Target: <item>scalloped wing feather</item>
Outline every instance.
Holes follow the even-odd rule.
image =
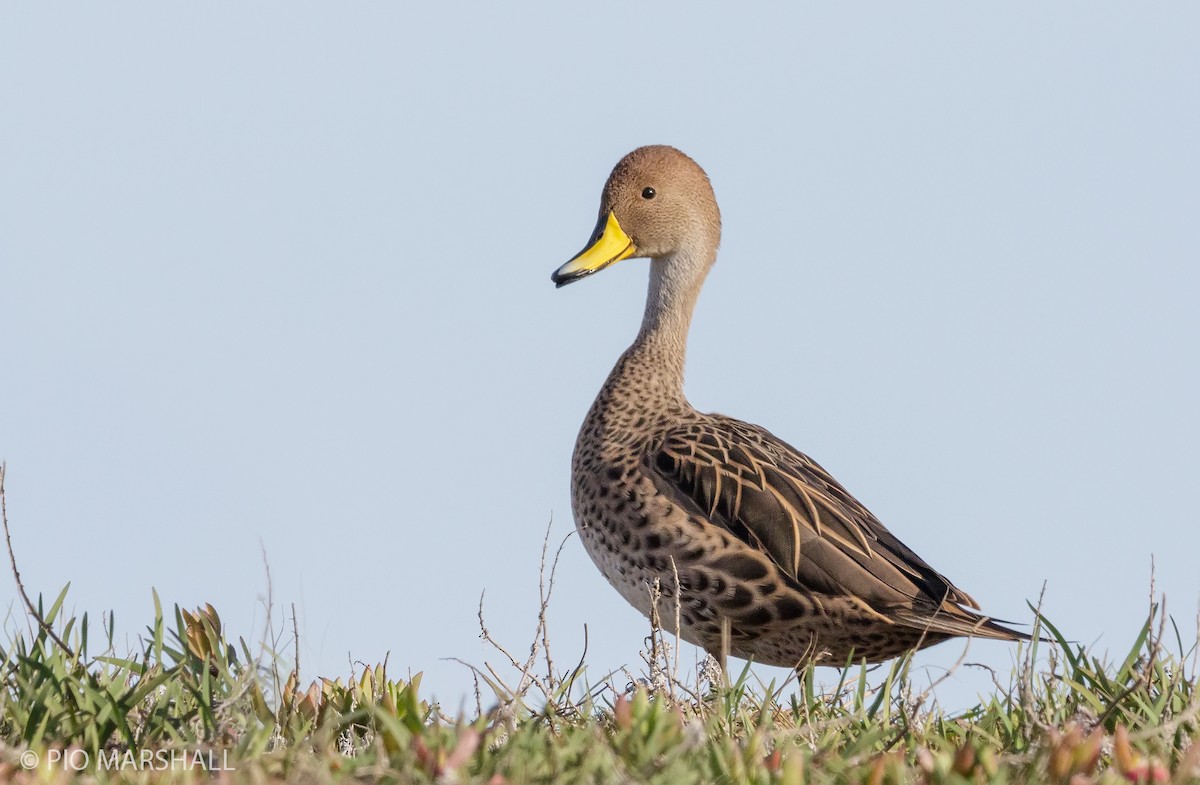
[[[806,589],[822,593],[854,596],[877,608],[923,608],[922,617],[943,618],[957,627],[978,625],[981,618],[961,607],[979,608],[973,599],[950,583],[901,542],[818,464],[764,429],[731,418],[709,415],[706,420],[673,428],[646,456],[647,470],[660,489],[685,502],[708,519],[769,556],[787,576]],[[931,629],[943,626],[934,620]]]

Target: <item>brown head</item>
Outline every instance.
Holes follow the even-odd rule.
[[[711,263],[720,239],[720,214],[709,179],[701,167],[685,154],[670,146],[653,145],[638,148],[621,159],[611,173],[603,190],[597,225],[586,248],[552,274],[552,279],[557,286],[566,285],[623,259],[634,257],[660,259],[684,254]]]

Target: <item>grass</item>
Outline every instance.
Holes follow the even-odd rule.
[[[545,621],[556,559],[548,567],[543,549],[540,621],[527,658],[519,660],[488,634],[480,609],[481,632],[501,664],[474,665],[480,701],[477,710],[451,715],[421,697],[420,677],[393,678],[386,663],[302,686],[296,657],[284,654],[291,642],[273,624],[254,646],[226,630],[215,608],[166,610],[154,593],[154,613],[132,652],[117,652],[111,617],[94,630],[88,616],[65,618],[66,587],[51,602],[28,600],[13,561],[29,629],[12,628],[0,656],[0,782],[177,782],[606,783],[1057,783],[1200,782],[1200,699],[1197,695],[1196,649],[1156,605],[1122,660],[1107,661],[1064,639],[1050,622],[1041,620],[1043,639],[1020,649],[1019,666],[979,704],[963,712],[946,712],[913,684],[908,657],[874,669],[850,664],[832,686],[821,686],[813,669],[801,670],[784,684],[761,684],[747,668],[725,677],[711,666],[685,677],[679,673],[670,637],[655,623],[637,672],[591,682],[583,662],[561,670],[551,659]]]

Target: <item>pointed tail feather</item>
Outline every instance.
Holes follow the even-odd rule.
[[[1029,634],[1008,627],[1009,622],[991,618],[954,604],[947,603],[932,613],[916,608],[897,609],[893,612],[896,619],[906,625],[933,633],[955,636],[961,636],[1013,641],[1028,641],[1033,639]]]

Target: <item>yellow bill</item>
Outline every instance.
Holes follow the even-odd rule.
[[[621,227],[614,213],[609,211],[606,218],[602,218],[593,241],[583,250],[553,273],[552,280],[557,287],[561,287],[600,270],[618,261],[635,256],[638,252],[633,242]]]

